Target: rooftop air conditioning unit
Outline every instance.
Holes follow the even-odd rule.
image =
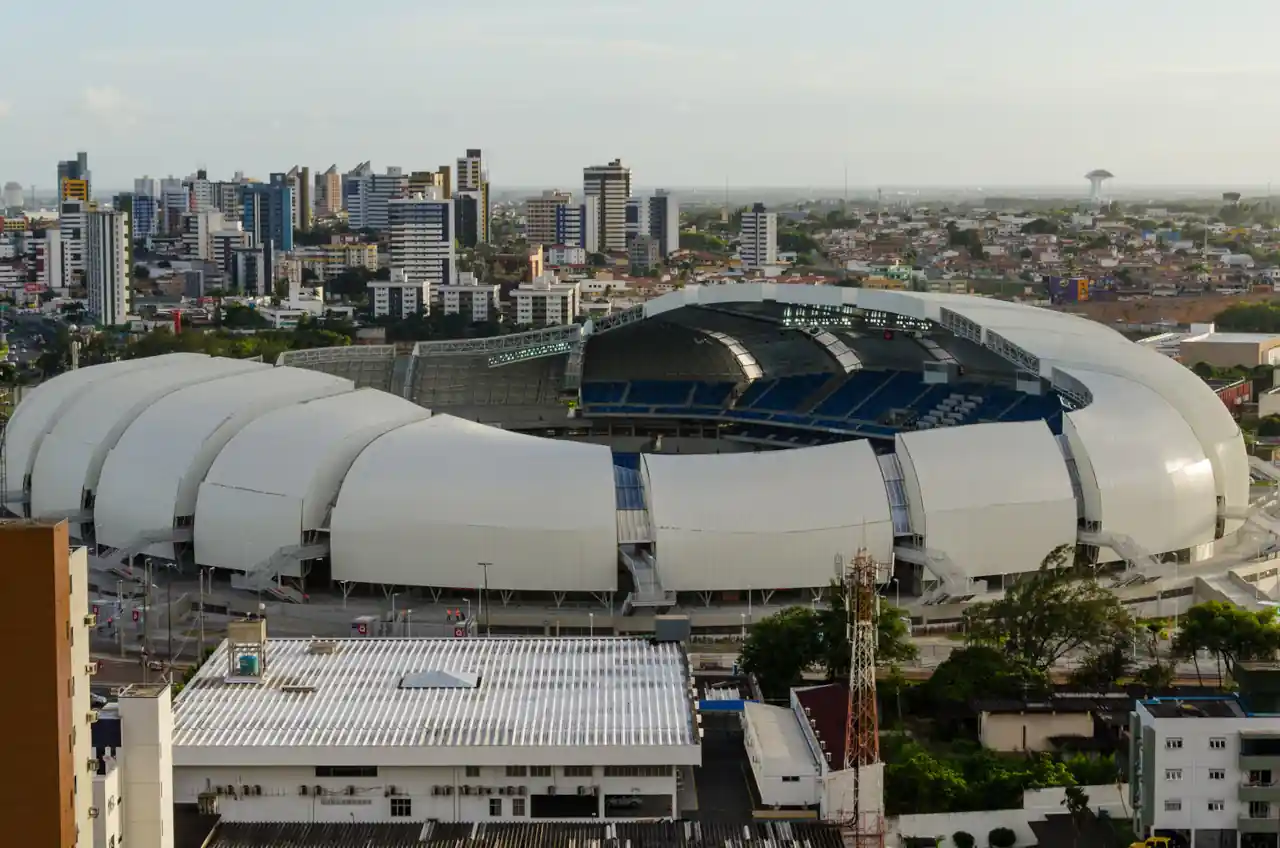
[[[99,808],[91,806],[88,811],[89,818],[97,818],[99,814]]]
[[[83,620],[86,627],[91,628],[96,627],[97,623],[97,618],[96,614],[91,613],[86,615],[85,615]]]
[[[90,676],[98,674],[99,670],[99,663],[96,661],[86,663],[85,669],[85,673]]]
[[[305,784],[299,786],[299,795],[304,796],[308,796],[310,793],[310,786]]]
[[[397,795],[397,790],[395,786],[388,786],[385,792],[385,797],[391,797]]]
[[[258,796],[262,796],[262,789],[261,785],[253,785],[253,795]]]
[[[348,796],[354,796],[356,793],[356,787],[353,785],[347,785],[344,790],[344,794]]]
[[[232,797],[237,797],[236,787],[233,785],[226,785],[226,794]]]
[[[438,784],[431,787],[431,796],[439,796],[441,793],[441,788]]]
[[[90,773],[96,773],[98,768],[98,759],[91,757],[86,760],[86,771]]]
[[[252,787],[249,785],[241,785],[241,793],[244,797],[248,797],[253,794],[252,791]]]
[[[556,796],[556,788],[553,784],[547,788],[546,794],[549,796]]]
[[[588,787],[581,785],[577,787],[577,793],[580,797],[588,794]]]
[[[313,795],[318,796],[325,794],[323,787],[319,785],[315,785],[313,788]]]
[[[454,794],[454,787],[451,785],[447,785],[443,787],[444,789],[444,795],[450,796]]]
[[[506,794],[510,796],[516,794],[516,788],[513,786],[506,786]]]
[[[219,796],[223,795],[225,791],[224,787],[222,785],[218,785],[214,787],[215,794]]]
[[[516,794],[520,796],[525,796],[527,793],[527,786],[518,786]]]
[[[96,710],[90,710],[86,716],[86,721],[89,723],[94,723],[98,721],[99,717],[99,712]]]

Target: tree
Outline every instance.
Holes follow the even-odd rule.
[[[1091,650],[1080,667],[1071,673],[1071,684],[1083,691],[1100,692],[1109,690],[1117,685],[1119,681],[1129,673],[1131,662],[1130,640],[1125,633],[1126,638],[1120,638]]]
[[[993,698],[1018,698],[1042,693],[1048,689],[1047,675],[1022,665],[997,648],[983,645],[970,645],[951,652],[921,687],[922,694],[933,708],[963,704],[980,697]]]
[[[755,675],[766,698],[772,700],[786,700],[790,689],[802,683],[803,673],[822,653],[822,643],[819,613],[805,607],[790,607],[765,618],[753,625],[743,646],[740,656],[741,670]]]
[[[1089,797],[1080,786],[1069,786],[1065,788],[1062,806],[1066,807],[1071,818],[1073,829],[1073,844],[1079,845],[1080,832],[1086,820],[1089,810]]]
[[[968,793],[968,785],[962,773],[953,764],[940,760],[915,742],[909,742],[897,755],[887,760],[884,773],[886,809],[887,815],[901,815],[905,813],[947,812],[963,805],[963,800]]]
[[[150,269],[144,265],[138,264],[133,266],[133,273],[132,275],[135,280],[146,280],[150,279],[151,275]]]
[[[952,834],[952,842],[955,848],[975,848],[976,842],[975,837],[970,833],[963,831],[958,831]]]
[[[308,267],[303,269],[302,268],[301,279],[302,283],[315,282],[319,282],[319,276],[314,269]]]
[[[1237,665],[1242,662],[1271,658],[1280,646],[1280,625],[1276,619],[1276,609],[1271,606],[1257,611],[1249,611],[1223,601],[1209,601],[1190,608],[1180,621],[1180,629],[1174,640],[1173,649],[1175,656],[1194,657],[1197,651],[1203,650],[1216,655],[1220,680],[1224,669],[1228,675],[1234,676]]]
[[[969,643],[1001,647],[1006,654],[1030,668],[1046,671],[1065,655],[1084,648],[1098,648],[1112,644],[1132,627],[1132,620],[1113,594],[1097,584],[1092,574],[1082,579],[1067,566],[1075,555],[1073,546],[1063,545],[1050,552],[1041,563],[1039,570],[1021,578],[999,600],[974,604],[964,613]]]
[[[821,655],[813,660],[822,664],[829,680],[842,679],[848,676],[851,655],[847,632],[848,619],[843,588],[838,581],[833,580],[827,590],[827,608],[818,613],[819,618]],[[878,607],[876,620],[877,636],[876,660],[879,665],[889,666],[914,659],[919,653],[910,640],[905,611],[882,602]]]
[[[1057,224],[1049,220],[1042,218],[1038,218],[1022,226],[1021,232],[1025,234],[1056,234],[1059,228]]]
[[[990,831],[988,835],[988,842],[991,848],[1012,848],[1016,843],[1017,839],[1016,834],[1012,829],[1005,827],[999,827]]]

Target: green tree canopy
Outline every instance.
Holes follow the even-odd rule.
[[[1083,649],[1103,649],[1131,632],[1133,621],[1113,594],[1099,585],[1091,575],[1083,577],[1068,567],[1074,552],[1073,546],[1064,545],[1049,553],[1036,572],[1021,576],[998,600],[974,604],[964,613],[969,642],[1001,648],[1011,658],[1032,669],[1046,671],[1067,654]]]
[[[1215,326],[1220,330],[1234,332],[1280,333],[1280,306],[1275,301],[1266,303],[1258,303],[1236,304],[1228,307],[1214,317]]]
[[[1276,609],[1270,607],[1255,611],[1246,610],[1227,602],[1211,601],[1192,606],[1180,620],[1180,627],[1173,644],[1175,655],[1187,657],[1194,656],[1196,651],[1205,651],[1216,656],[1220,667],[1233,677],[1238,663],[1271,658],[1280,647],[1280,625],[1276,618]]]
[[[790,607],[767,617],[753,625],[741,651],[740,662],[743,670],[755,676],[766,698],[782,700],[787,698],[789,690],[802,682],[802,675],[822,653],[822,642],[819,614],[815,611],[804,607]]]
[[[1058,225],[1053,221],[1043,218],[1038,218],[1022,226],[1021,231],[1025,234],[1056,234],[1059,230]]]

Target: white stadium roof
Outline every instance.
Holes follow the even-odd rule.
[[[619,522],[612,452],[606,446],[517,434],[422,410],[375,389],[353,393],[350,381],[308,370],[215,360],[184,353],[70,371],[32,391],[18,407],[7,432],[7,488],[28,495],[36,515],[74,514],[90,493],[98,544],[121,546],[160,529],[191,525],[197,563],[249,571],[272,552],[321,534],[329,547],[332,579],[409,586],[478,588],[486,575],[493,590],[604,592],[618,589],[619,526],[652,527],[656,577],[666,592],[821,587],[832,577],[832,558],[865,547],[882,559],[908,545],[944,556],[962,576],[1031,571],[1050,548],[1075,539],[1079,519],[1102,541],[1128,541],[1152,554],[1189,551],[1194,559],[1210,556],[1220,527],[1233,533],[1248,505],[1249,470],[1240,430],[1218,397],[1191,371],[1099,324],[1066,314],[974,297],[764,283],[684,288],[643,304],[647,319],[688,306],[766,302],[827,307],[853,306],[926,319],[1048,381],[1080,407],[1066,412],[1058,438],[1043,421],[971,425],[901,433],[877,458],[869,441],[755,454],[647,455],[639,476],[645,521]],[[171,557],[173,547],[161,544],[151,554]]]
[[[643,762],[646,747],[697,745],[689,672],[680,645],[622,638],[480,638],[267,639],[264,683],[228,677],[228,642],[224,642],[186,686],[174,706],[174,765],[208,761],[202,755],[226,755],[234,764],[237,749],[294,749],[289,756],[307,756],[295,749],[328,749],[319,761],[343,765],[340,748],[353,748],[357,761],[364,747],[424,749],[433,764],[471,763],[466,753],[447,750],[502,745],[517,764],[522,756],[510,751],[523,747],[578,748],[604,746],[631,748]]]

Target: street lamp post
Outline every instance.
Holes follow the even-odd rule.
[[[741,639],[745,644],[746,634],[746,627],[747,613],[740,613],[741,621]]]
[[[390,594],[391,614],[391,620],[394,628],[398,631],[398,622],[396,613],[395,600],[399,593],[394,592]]]
[[[411,636],[411,618],[413,610],[411,609],[406,609],[405,613],[406,619],[406,630],[405,634],[407,638]]]
[[[477,564],[483,569],[483,593],[481,599],[482,611],[484,616],[486,636],[491,635],[490,622],[490,604],[488,595],[489,585],[489,567],[493,564],[488,562],[481,562]]]
[[[594,638],[594,612],[589,612],[589,638]]]

